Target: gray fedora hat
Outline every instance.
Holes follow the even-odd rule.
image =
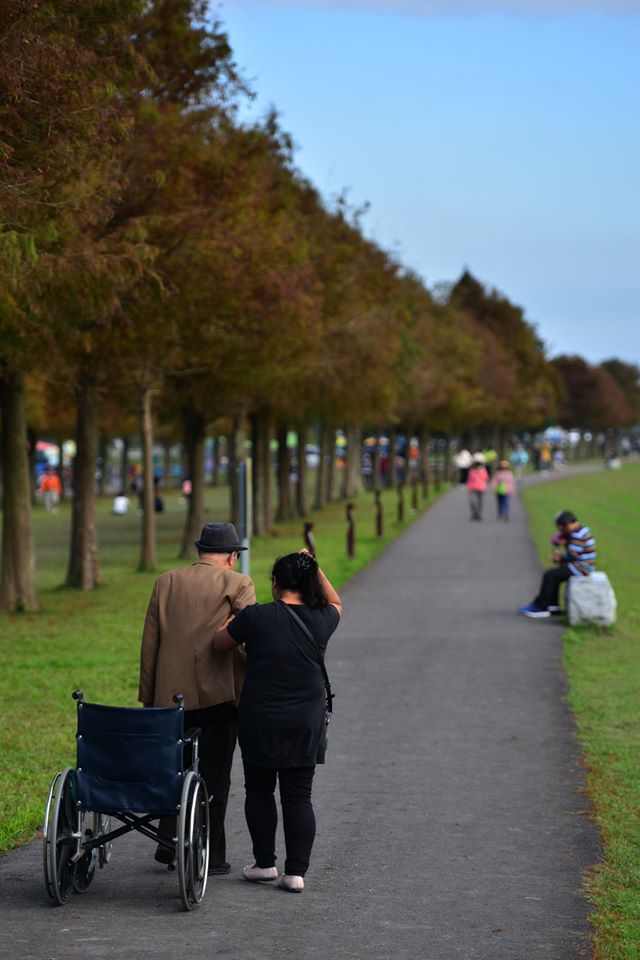
[[[199,540],[195,541],[196,548],[202,552],[223,553],[239,552],[248,548],[241,545],[234,525],[228,522],[215,522],[206,524],[202,529],[201,535]]]

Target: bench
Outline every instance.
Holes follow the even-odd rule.
[[[587,576],[572,576],[567,583],[567,599],[566,603],[569,622],[572,626],[587,623],[593,623],[604,626],[610,626],[615,623],[617,607],[616,597],[606,572],[596,571]]]

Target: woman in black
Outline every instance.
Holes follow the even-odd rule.
[[[315,834],[315,819],[310,797],[317,756],[325,733],[325,687],[321,665],[329,639],[338,624],[342,605],[338,595],[307,550],[277,559],[272,571],[273,603],[249,606],[215,632],[214,648],[223,651],[243,642],[246,646],[247,670],[239,707],[239,736],[245,775],[245,813],[253,844],[255,863],[244,868],[242,876],[251,881],[277,880],[275,845],[277,814],[274,792],[279,779],[286,849],[285,870],[278,885],[292,892],[302,891]],[[312,634],[313,642],[290,612],[291,608]]]

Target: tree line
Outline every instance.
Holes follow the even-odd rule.
[[[639,370],[617,359],[593,368],[578,356],[548,360],[543,343],[519,307],[466,272],[456,282],[430,291],[422,279],[365,235],[362,210],[352,209],[345,196],[325,201],[295,165],[291,139],[273,112],[252,124],[239,121],[239,106],[252,93],[235,62],[228,36],[204,0],[5,0],[0,50],[0,380],[3,513],[0,607],[5,611],[37,609],[26,437],[65,431],[75,410],[72,529],[66,583],[88,590],[100,582],[95,523],[95,467],[101,436],[138,432],[142,440],[143,475],[151,478],[153,435],[181,436],[193,485],[182,549],[198,535],[203,515],[205,439],[213,424],[227,435],[231,472],[252,441],[255,533],[264,534],[272,524],[274,494],[269,440],[278,436],[278,517],[308,512],[304,444],[311,424],[316,425],[322,453],[314,506],[321,507],[328,497],[327,456],[338,425],[348,435],[344,496],[359,491],[361,431],[404,430],[419,438],[424,471],[429,435],[497,435],[541,427],[558,413],[570,426],[620,427],[640,420]],[[148,570],[156,563],[152,483],[145,483],[140,567]],[[299,477],[293,502],[288,479],[286,434],[297,431]]]

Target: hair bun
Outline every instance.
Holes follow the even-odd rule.
[[[311,569],[315,562],[312,557],[308,554],[300,553],[296,560],[296,567],[301,571],[305,572]]]

